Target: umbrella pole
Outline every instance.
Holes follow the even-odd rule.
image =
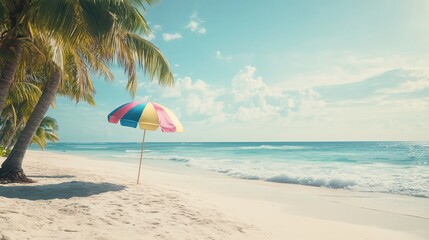
[[[142,145],[140,157],[139,167],[137,180],[137,184],[139,184],[140,173],[141,169],[142,157],[144,149],[144,145],[146,132],[146,129],[144,129],[143,139],[142,141]]]

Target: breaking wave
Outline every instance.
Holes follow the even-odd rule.
[[[270,178],[264,179],[267,181],[279,183],[283,183],[296,184],[312,186],[323,187],[338,189],[343,188],[341,189],[346,189],[356,185],[356,182],[352,180],[342,179],[325,179],[321,178],[305,177],[292,177],[285,175],[278,175],[280,176],[275,176]]]

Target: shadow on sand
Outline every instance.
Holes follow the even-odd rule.
[[[56,184],[25,186],[0,186],[0,197],[12,198],[16,198],[30,200],[40,200],[63,199],[67,199],[75,197],[86,197],[107,192],[114,191],[120,191],[126,188],[125,186],[108,183],[99,183],[76,181],[70,181]]]
[[[48,178],[52,179],[57,178],[73,178],[76,176],[72,175],[33,175],[31,176],[26,176],[29,178]]]

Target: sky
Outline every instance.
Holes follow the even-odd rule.
[[[276,0],[268,1],[244,0],[226,1],[190,0],[172,1],[162,0],[157,4],[146,8],[145,17],[153,32],[145,37],[156,45],[163,53],[170,63],[175,79],[174,87],[162,87],[153,82],[140,71],[138,91],[134,99],[125,89],[127,78],[119,66],[111,66],[115,79],[113,83],[108,83],[97,76],[93,76],[97,93],[95,99],[98,105],[94,108],[85,103],[76,103],[58,96],[56,109],[50,109],[48,115],[57,119],[60,126],[59,135],[62,142],[92,142],[141,141],[143,131],[107,123],[107,115],[119,105],[134,100],[153,101],[168,107],[178,116],[185,129],[185,133],[173,133],[149,132],[146,139],[150,141],[184,142],[191,141],[372,141],[388,140],[429,141],[429,44],[429,2],[424,0],[402,1],[367,0],[357,1],[338,0],[322,1],[294,1]]]

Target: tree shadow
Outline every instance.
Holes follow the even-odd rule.
[[[25,186],[0,186],[0,196],[8,198],[16,198],[30,200],[40,200],[63,199],[67,199],[75,197],[86,197],[107,192],[114,191],[120,191],[126,188],[126,186],[109,183],[99,183],[76,181],[71,181],[69,182],[64,182],[56,184],[41,185]]]
[[[48,178],[52,179],[57,178],[73,178],[76,176],[72,175],[35,175],[29,176],[27,175],[28,178]]]

